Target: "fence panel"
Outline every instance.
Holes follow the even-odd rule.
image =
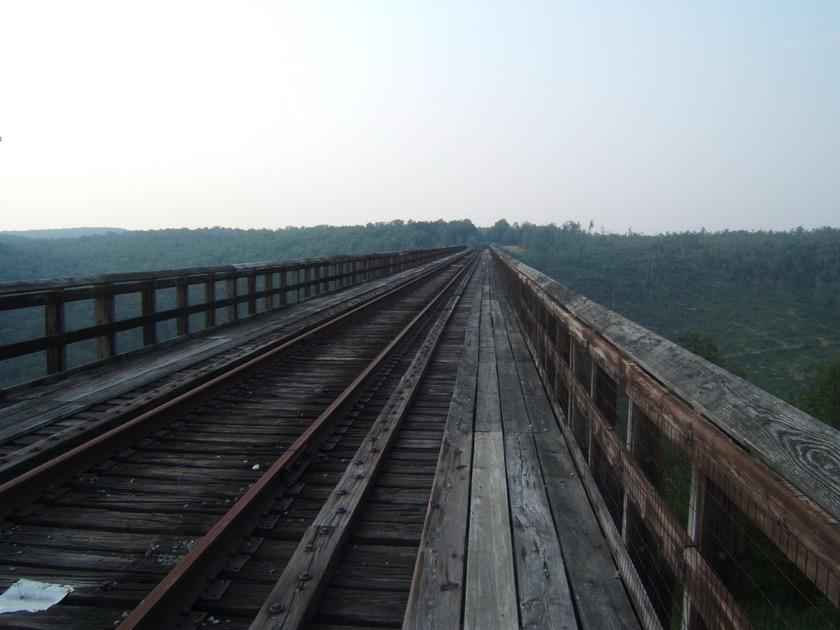
[[[840,463],[840,433],[719,368],[573,292],[494,249],[505,288],[526,331],[529,346],[580,469],[591,488],[602,528],[621,534],[611,538],[614,556],[630,558],[631,569],[617,560],[638,607],[651,610],[665,628],[840,628],[840,486],[835,479]]]
[[[341,288],[420,265],[463,251],[465,246],[394,253],[267,263],[242,264],[208,268],[0,284],[0,391],[97,362],[109,360],[172,339],[242,320]]]

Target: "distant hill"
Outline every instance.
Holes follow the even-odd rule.
[[[399,220],[362,226],[297,228],[248,230],[224,228],[178,229],[135,231],[86,228],[97,232],[70,237],[69,230],[49,230],[50,236],[37,236],[33,230],[27,238],[18,233],[0,233],[0,282],[47,278],[161,270],[243,263],[430,248],[461,244],[476,245],[482,238],[479,229],[469,221],[404,222]]]
[[[574,290],[673,341],[696,331],[713,336],[725,363],[743,368],[749,380],[775,395],[791,400],[819,363],[840,356],[840,230],[832,228],[783,232],[691,232],[649,236],[634,234],[598,234],[573,222],[557,225],[510,224],[503,219],[490,228],[478,228],[468,220],[427,222],[397,221],[356,226],[248,230],[221,228],[132,231],[104,228],[64,230],[0,233],[0,282],[55,277],[79,276],[405,250],[464,244],[475,247],[490,241],[504,246],[513,255]]]
[[[76,238],[85,236],[98,235],[112,233],[127,232],[124,228],[101,227],[80,227],[76,228],[48,229],[15,231],[0,231],[0,235],[5,236],[15,236],[34,239],[55,239]]]
[[[779,397],[790,400],[818,364],[840,356],[840,230],[832,228],[778,232],[757,231],[691,232],[649,236],[631,233],[624,235],[592,233],[571,222],[561,226],[511,225],[502,223],[492,227],[492,240],[502,244],[513,255],[579,293],[673,341],[693,332],[709,333],[715,340],[725,363],[743,368],[748,380]]]

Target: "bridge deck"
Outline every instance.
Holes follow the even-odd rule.
[[[476,297],[466,335],[406,610],[405,626],[434,628],[563,627],[638,627],[637,621],[529,353],[489,258],[485,258],[470,287]],[[329,305],[330,297],[320,298],[212,337],[195,339],[110,368],[88,371],[38,390],[7,399],[0,413],[0,436],[20,432],[24,418],[30,427],[159,378],[189,363],[232,348],[280,323],[285,326]]]
[[[415,571],[406,620],[421,628],[457,627],[462,612],[465,627],[585,627],[639,627],[634,614],[514,316],[491,268],[484,278],[465,339],[464,350]]]

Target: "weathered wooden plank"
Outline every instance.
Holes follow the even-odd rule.
[[[429,502],[404,622],[405,627],[430,629],[456,627],[460,622],[464,589],[464,582],[473,434],[464,422],[464,430],[454,427],[446,432],[442,442],[437,473]],[[463,410],[453,401],[454,409],[449,412],[454,424],[461,422],[453,416],[473,415],[470,410],[474,404],[474,394]]]
[[[531,432],[530,421],[520,383],[520,376],[516,364],[512,361],[503,361],[498,364],[499,394],[501,405],[501,412],[504,423],[504,432]]]
[[[840,432],[798,410],[749,383],[609,310],[577,294],[555,281],[523,264],[501,254],[507,264],[533,282],[576,318],[598,332],[627,356],[684,399],[736,441],[823,507],[836,519],[840,520],[840,484],[835,483],[840,470]]]
[[[511,352],[516,364],[520,394],[533,433],[527,436],[535,441],[528,443],[522,434],[514,445],[506,439],[507,457],[524,445],[528,450],[522,474],[515,470],[509,473],[514,531],[516,536],[517,511],[514,501],[514,490],[524,482],[518,478],[531,476],[540,483],[536,497],[530,498],[521,511],[526,514],[534,510],[535,503],[541,511],[531,520],[543,529],[551,522],[556,528],[542,534],[547,538],[553,533],[563,556],[564,580],[568,574],[566,595],[570,588],[577,606],[577,613],[582,627],[638,628],[635,613],[621,581],[616,579],[615,565],[567,449],[529,350],[520,330],[518,320],[506,299],[501,299],[501,310],[507,324],[506,329]],[[503,413],[506,429],[508,416],[505,412],[503,399]],[[513,405],[510,412],[524,413]],[[536,622],[543,628],[556,626]],[[564,623],[573,624],[567,616]],[[564,606],[574,607],[569,600]],[[538,583],[530,588],[538,589]]]
[[[490,296],[490,289],[489,284],[483,290],[480,302],[479,347],[475,418],[475,431],[501,431],[501,415],[498,403],[499,395],[499,380],[497,366],[492,312]]]
[[[325,596],[322,606],[331,613],[330,617],[337,620],[341,620],[346,626],[373,627],[392,627],[400,622],[404,608],[405,592],[382,591],[378,592],[362,591],[355,589],[345,589],[331,588]]]
[[[529,418],[531,423],[552,516],[564,555],[565,564],[580,623],[583,628],[637,628],[639,623],[622,580],[617,579],[616,565],[591,503],[563,436],[520,326],[519,318],[513,312],[508,300],[504,299],[501,303],[503,313],[508,321],[508,338],[515,358]],[[656,627],[658,621],[632,564],[625,552],[619,559],[624,575],[647,627]],[[583,477],[591,476],[584,461]],[[619,547],[612,545],[615,551],[624,551]]]
[[[464,624],[464,629],[507,628],[518,628],[519,626],[507,487],[505,476],[505,457],[503,436],[500,431],[476,432],[474,439],[474,454],[470,508],[470,515]]]
[[[752,455],[716,425],[672,393],[635,363],[631,363],[612,345],[552,303],[546,302],[544,306],[573,330],[578,338],[584,341],[601,366],[619,382],[635,405],[644,411],[662,432],[671,438],[702,471],[727,493],[741,511],[750,517],[805,573],[833,602],[840,602],[840,558],[836,555],[840,533],[836,526],[837,521],[811,500],[789,486],[789,482],[779,479],[763,460]],[[559,371],[569,383],[572,378],[569,369],[561,365]],[[579,407],[586,407],[587,403],[580,397]],[[783,521],[786,525],[783,529],[774,525]]]
[[[530,432],[509,432],[505,431],[505,457],[513,536],[518,598],[522,628],[576,628],[575,612],[560,546],[550,510],[533,436]]]
[[[466,543],[473,444],[473,424],[475,420],[479,363],[482,297],[482,289],[479,287],[465,332],[464,347],[454,387],[419,548],[411,588],[403,622],[404,627],[430,630],[459,627],[461,622],[465,575]],[[482,281],[478,285],[483,288],[488,266],[487,255],[483,255],[478,272]]]
[[[293,311],[285,310],[281,313],[274,313],[268,318],[262,317],[247,321],[247,325],[236,326],[236,335],[248,329],[255,331],[259,329],[266,333],[277,327],[277,317],[285,319],[291,317],[296,321],[303,321],[322,311],[348,299],[357,303],[365,296],[369,296],[384,291],[398,281],[422,273],[426,267],[421,266],[402,271],[388,277],[369,281],[362,285],[345,289],[339,294],[332,294],[307,302],[296,304]],[[141,318],[123,319],[110,324],[111,331],[132,327],[139,327],[145,322],[173,317],[178,314],[177,310],[154,313],[145,319]],[[46,281],[49,293],[34,300],[39,304],[43,302],[50,303],[59,295],[62,300],[70,299],[72,290],[65,287],[56,294],[55,286],[63,286],[64,280]],[[13,308],[17,301],[27,297],[18,295],[13,291],[12,297],[2,298],[3,291],[10,288],[8,283],[0,283],[0,309]],[[107,333],[95,328],[76,330],[62,333],[67,340]],[[99,279],[106,283],[105,288],[97,288],[89,297],[100,295],[113,295],[115,290],[108,276],[104,276]],[[235,303],[249,300],[247,295],[234,298],[218,300],[214,308],[229,303],[231,309],[235,309]],[[207,304],[200,304],[187,308],[188,312],[200,312],[207,308]],[[223,329],[229,335],[231,326],[225,325],[212,331],[201,331],[203,336],[210,332],[215,333]],[[185,282],[180,275],[172,279],[171,286]],[[149,283],[144,279],[133,290],[140,291]],[[430,255],[420,255],[418,261],[435,259]],[[30,341],[33,345],[43,344],[43,338]],[[231,349],[243,343],[242,338],[231,344]],[[90,287],[84,285],[81,290],[88,291]],[[133,274],[143,279],[145,274]],[[230,280],[232,283],[235,274],[231,274]],[[0,349],[11,348],[8,344]],[[457,253],[447,257],[458,257]],[[68,279],[72,285],[74,279]],[[135,352],[127,355],[136,356]],[[145,349],[136,352],[144,353]],[[172,341],[165,344],[171,345]],[[266,323],[266,319],[272,320]],[[200,276],[203,283],[204,278]],[[437,264],[433,262],[427,264]]]
[[[481,350],[477,388],[476,415],[476,428],[471,485],[464,622],[464,628],[508,627],[514,628],[519,626],[508,497],[505,475],[505,458],[501,419],[501,404],[498,378],[497,331],[493,316],[494,302],[491,298],[491,284],[482,297],[481,324]]]
[[[410,587],[410,572],[413,567],[416,549],[412,546],[400,546],[393,544],[384,545],[378,544],[366,544],[358,541],[354,535],[352,544],[347,546],[340,565],[333,574],[330,587],[347,588],[355,588],[367,591],[400,591],[406,594]],[[375,572],[370,571],[370,567],[375,567]]]
[[[254,321],[218,330],[212,336],[206,335],[161,348],[154,353],[143,353],[110,365],[94,367],[61,381],[38,388],[35,395],[28,390],[9,395],[13,402],[5,407],[0,423],[0,442],[5,442],[83,410],[110,398],[118,396],[138,387],[146,385],[224,352],[239,348],[253,340],[268,334],[280,335],[285,331],[291,331],[318,313],[331,308],[347,297],[357,299],[368,292],[384,290],[388,285],[375,284],[349,289],[340,296],[333,295],[308,302]],[[160,360],[165,352],[168,360]],[[173,388],[175,383],[166,386]]]
[[[482,293],[479,303],[480,310],[478,315],[479,325],[479,353],[477,357],[477,361],[482,362],[495,362],[495,346],[492,325],[492,318],[490,304],[490,289],[489,280],[486,276],[483,280]]]
[[[357,518],[365,501],[371,494],[375,479],[389,450],[392,446],[431,361],[431,357],[441,338],[446,324],[454,311],[458,301],[456,297],[447,302],[385,407],[376,420],[338,483],[311,526],[307,530],[301,542],[253,623],[251,628],[295,628],[308,621],[314,612],[315,600],[324,591],[338,558],[338,553],[347,540],[351,526]]]
[[[616,571],[616,565],[598,523],[547,398],[543,396],[527,396],[529,414],[536,424],[545,429],[536,436],[536,445],[552,516],[564,555],[566,568],[582,628],[638,628],[638,622],[623,583]],[[523,380],[531,381],[538,377],[532,365],[532,370],[523,370]],[[636,575],[637,596],[647,599]],[[648,619],[655,619],[652,607],[647,603]],[[624,568],[633,572],[632,564]]]
[[[501,431],[501,416],[498,404],[492,405],[490,401],[499,401],[499,380],[496,362],[480,362],[477,366],[477,383],[475,417],[475,432]]]

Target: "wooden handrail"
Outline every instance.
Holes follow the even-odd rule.
[[[163,271],[108,274],[97,276],[0,283],[0,321],[7,337],[0,346],[0,389],[66,371],[71,363],[76,366],[110,359],[134,350],[245,319],[319,295],[378,277],[386,276],[464,250],[464,246],[444,248],[263,263],[252,263]],[[95,342],[95,350],[85,349],[69,357],[71,344]],[[136,337],[128,349],[121,348],[118,334],[127,332]],[[170,329],[162,334],[159,325],[167,325]],[[24,372],[26,365],[33,373]]]
[[[835,607],[840,607],[840,433],[734,375],[576,293],[499,251],[494,250],[509,296],[514,303],[531,350],[569,441],[575,444],[583,474],[601,478],[601,485],[619,484],[624,501],[601,526],[615,529],[613,540],[634,545],[632,528],[641,523],[658,546],[660,555],[682,586],[684,624],[691,628],[693,615],[699,614],[710,626],[749,627],[748,616],[739,604],[730,576],[711,551],[712,541],[741,536],[742,520],[748,519],[805,574]],[[690,466],[691,479],[685,523],[674,512],[662,495],[662,480],[648,471],[665,465],[655,461],[658,447],[641,452],[644,442],[658,444],[665,438]],[[710,517],[704,496],[723,496],[715,518]],[[619,414],[628,425],[617,430]]]

